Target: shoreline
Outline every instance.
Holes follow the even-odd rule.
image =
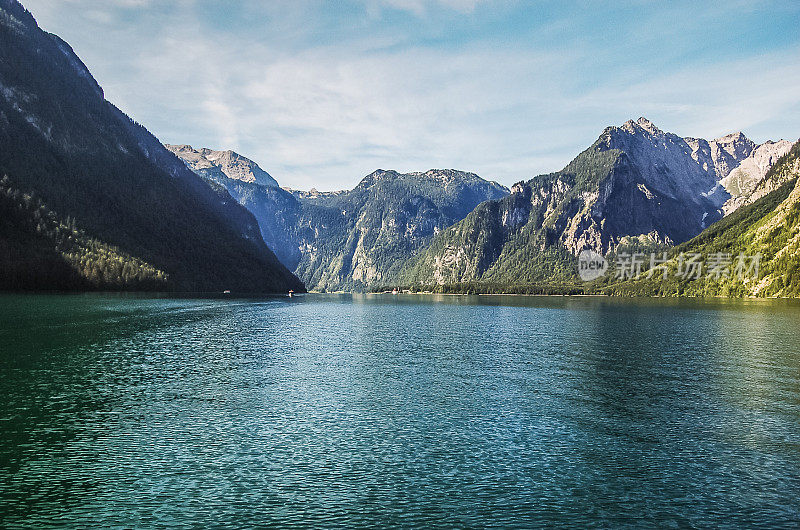
[[[80,291],[53,291],[49,290],[31,291],[0,290],[0,296],[23,296],[28,295],[35,296],[39,295],[54,296],[81,296],[92,295],[121,296],[170,299],[184,299],[188,298],[229,300],[252,299],[301,298],[307,295],[337,296],[346,295],[383,296],[444,296],[453,297],[468,296],[491,297],[539,297],[572,298],[643,299],[681,299],[704,300],[800,300],[800,297],[789,297],[783,296],[761,297],[750,296],[734,297],[717,295],[713,296],[661,296],[647,295],[625,296],[610,294],[594,293],[590,294],[584,293],[565,294],[549,293],[477,293],[455,292],[446,293],[426,292],[374,292],[340,291],[331,292],[311,291],[295,293],[291,296],[286,293],[255,293],[187,292],[151,291],[104,291],[100,290]]]

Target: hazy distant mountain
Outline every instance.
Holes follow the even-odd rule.
[[[190,167],[206,178],[225,187],[232,196],[254,214],[259,223],[263,239],[285,265],[296,272],[310,289],[330,291],[367,289],[377,284],[393,281],[400,267],[439,232],[464,217],[481,202],[502,197],[508,194],[508,190],[499,184],[486,181],[474,174],[453,170],[436,170],[403,174],[393,171],[378,170],[367,176],[353,190],[329,192],[285,190],[275,186],[233,178],[204,161],[208,157],[187,146],[169,146]]]
[[[669,245],[686,241],[723,216],[725,204],[738,199],[746,190],[727,190],[722,180],[752,158],[761,172],[768,170],[770,157],[760,156],[771,145],[758,146],[738,132],[712,141],[681,137],[661,130],[644,118],[616,127],[607,127],[592,146],[580,154],[563,170],[515,185],[509,197],[483,204],[463,220],[436,237],[428,249],[407,265],[401,275],[405,282],[425,285],[473,282],[528,283],[570,278],[574,276],[572,257],[585,248],[604,254],[614,250],[621,244]]]
[[[253,161],[230,150],[222,151],[217,151],[206,148],[197,150],[188,145],[175,145],[165,144],[165,147],[182,159],[190,169],[202,176],[211,177],[224,177],[249,183],[255,183],[266,186],[278,187],[277,181]]]
[[[300,225],[316,236],[303,241],[302,258],[295,272],[313,288],[327,290],[362,289],[394,281],[402,265],[420,249],[425,247],[436,234],[463,218],[481,202],[505,196],[509,191],[501,185],[483,180],[475,174],[452,170],[435,170],[404,174],[393,171],[377,170],[363,179],[353,190],[344,193],[302,198],[304,215]]]
[[[255,219],[220,187],[213,189],[166,149],[151,134],[104,99],[103,91],[66,42],[39,29],[33,17],[15,0],[0,0],[0,219],[0,287],[20,289],[111,288],[272,292],[303,289],[301,282],[282,266],[262,241]]]

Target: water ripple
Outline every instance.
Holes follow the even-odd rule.
[[[800,305],[783,302],[622,301],[599,299],[507,297],[313,296],[265,301],[96,296],[7,296],[0,298],[0,392],[0,526],[272,526],[335,527],[723,526],[796,527],[800,517]]]

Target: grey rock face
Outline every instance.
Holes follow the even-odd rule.
[[[604,130],[596,142],[556,174],[542,175],[514,186],[510,197],[482,204],[478,210],[437,237],[420,257],[401,272],[410,283],[459,283],[481,281],[504,283],[550,281],[555,273],[569,275],[568,258],[588,249],[604,255],[627,243],[642,248],[681,243],[699,234],[702,230],[723,217],[726,205],[742,193],[757,194],[759,189],[772,189],[764,183],[764,175],[787,146],[779,142],[757,145],[741,133],[734,133],[710,141],[696,138],[685,138],[663,131],[644,117]],[[735,189],[727,183],[740,173],[747,174],[750,184]]]
[[[726,215],[747,204],[754,202],[782,185],[784,181],[773,179],[765,180],[766,175],[779,159],[789,152],[793,144],[785,139],[777,142],[769,141],[754,148],[750,155],[746,158],[736,167],[730,171],[726,177],[722,179],[721,184],[732,197],[724,204],[723,209]]]
[[[182,160],[191,169],[202,176],[218,178],[223,177],[250,183],[254,183],[266,186],[278,187],[277,181],[253,161],[231,150],[219,151],[206,148],[196,149],[189,145],[166,145],[166,147]]]
[[[739,131],[710,141],[696,138],[684,138],[662,131],[644,117],[617,127],[608,128],[598,140],[600,148],[621,150],[623,158],[613,171],[592,207],[596,217],[604,217],[609,230],[616,226],[616,232],[608,238],[611,242],[626,236],[648,235],[660,243],[679,242],[690,238],[748,200],[742,196],[750,194],[769,169],[792,145],[788,142],[768,142],[759,146]],[[620,186],[628,192],[627,199],[620,200]],[[573,251],[580,251],[579,245],[567,245]],[[612,222],[622,216],[623,222]]]

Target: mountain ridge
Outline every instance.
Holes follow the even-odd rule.
[[[0,267],[4,271],[2,287],[18,289],[60,289],[66,285],[82,289],[147,289],[151,290],[280,292],[290,288],[303,290],[301,282],[282,266],[260,238],[256,220],[224,191],[212,189],[158,142],[154,136],[103,98],[103,91],[71,47],[61,39],[41,30],[32,15],[14,0],[0,0],[0,176],[3,180],[3,209],[9,213],[0,226]],[[20,272],[17,262],[30,263],[30,270]]]
[[[481,202],[508,194],[508,189],[496,183],[481,179],[477,174],[451,169],[436,169],[407,173],[390,170],[378,169],[363,177],[353,189],[328,192],[290,190],[231,178],[221,172],[198,169],[197,150],[170,145],[171,150],[189,167],[205,178],[222,186],[241,204],[250,210],[257,218],[263,239],[289,269],[294,271],[311,289],[325,291],[366,290],[376,283],[392,280],[401,265],[428,242],[435,234],[465,216]]]
[[[662,278],[661,274],[650,275],[646,270],[636,277],[620,280],[608,276],[588,288],[598,293],[627,296],[718,296],[751,297],[800,297],[800,139],[788,153],[782,156],[765,175],[772,183],[782,183],[751,203],[743,206],[693,239],[673,249],[669,260],[662,266],[667,268],[667,278]],[[680,274],[680,256],[695,255],[706,261],[714,255],[731,264],[722,274],[710,274],[708,268],[701,270],[699,277]],[[742,259],[751,274],[737,274],[736,269]],[[759,266],[756,274],[754,259]]]
[[[231,150],[214,150],[207,148],[196,149],[186,144],[179,145],[165,144],[166,148],[181,159],[191,170],[203,176],[213,176],[224,177],[249,183],[255,183],[267,186],[278,187],[278,182],[255,162]]]
[[[483,204],[474,212],[436,237],[427,249],[404,266],[400,276],[404,284],[433,285],[474,283],[482,281],[509,284],[568,280],[574,276],[573,257],[586,248],[604,255],[623,245],[660,247],[687,241],[724,216],[723,206],[733,197],[720,182],[760,147],[741,133],[733,133],[711,141],[666,133],[644,117],[615,126],[605,128],[596,141],[560,171],[515,184],[509,197]]]

